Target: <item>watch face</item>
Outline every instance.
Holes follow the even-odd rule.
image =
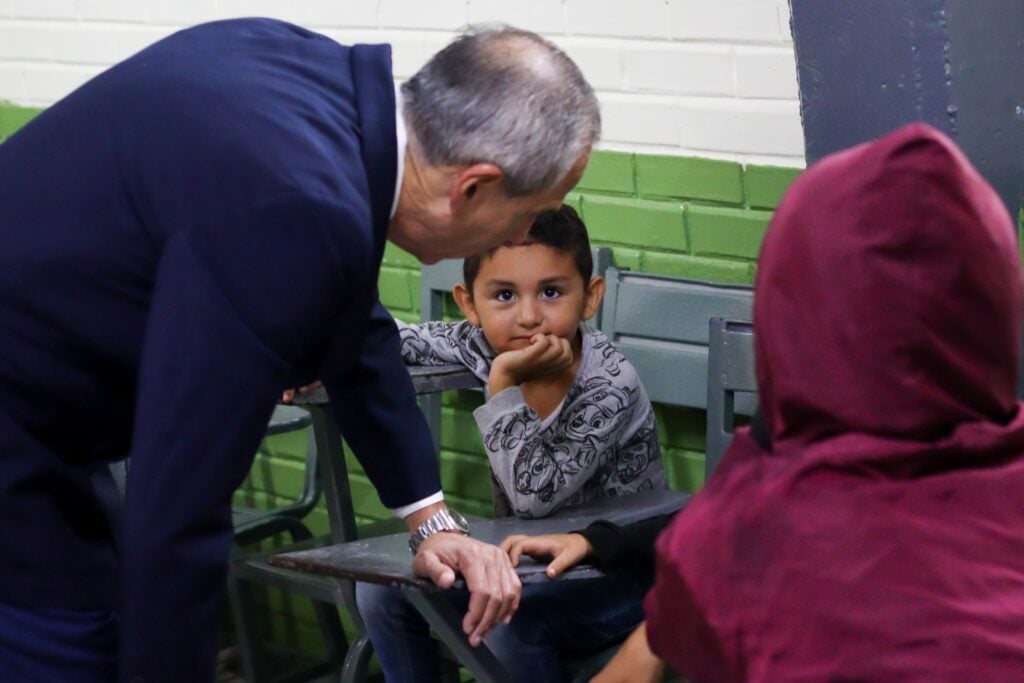
[[[469,526],[468,522],[461,514],[456,511],[449,508],[448,511],[454,521],[459,528],[459,530],[465,533],[469,534]]]

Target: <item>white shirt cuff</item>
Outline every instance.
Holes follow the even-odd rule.
[[[394,514],[399,518],[404,518],[430,505],[444,501],[443,491],[439,491],[434,494],[418,501],[398,508],[393,509]]]

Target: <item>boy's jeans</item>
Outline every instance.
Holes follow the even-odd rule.
[[[559,683],[564,680],[560,666],[561,657],[593,653],[624,639],[644,619],[641,604],[644,590],[624,578],[603,577],[583,580],[561,580],[524,586],[520,606],[509,625],[498,625],[485,640],[487,645],[516,681],[535,683]],[[440,664],[437,651],[438,642],[429,636],[429,627],[399,589],[359,582],[356,589],[358,606],[388,683],[434,683],[440,679]],[[468,607],[469,593],[462,591],[449,591],[449,599],[461,614]]]

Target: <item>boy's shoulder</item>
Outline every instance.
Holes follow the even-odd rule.
[[[584,329],[583,360],[583,375],[588,376],[604,376],[610,379],[614,384],[631,387],[640,384],[639,378],[634,367],[630,362],[603,332],[588,327]]]

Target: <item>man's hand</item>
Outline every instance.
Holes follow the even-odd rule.
[[[496,624],[509,621],[520,604],[521,583],[506,553],[497,546],[484,543],[458,533],[438,532],[423,541],[413,562],[413,569],[417,575],[429,578],[439,587],[448,588],[453,584],[457,571],[463,575],[471,595],[468,610],[463,620],[463,628],[472,646],[477,646]]]
[[[507,553],[513,566],[518,566],[520,556],[524,554],[538,560],[551,559],[546,571],[548,577],[553,578],[587,558],[594,550],[585,537],[580,534],[570,533],[533,536],[515,535],[510,536],[501,543],[501,549]]]
[[[645,623],[641,623],[623,644],[604,669],[591,679],[591,683],[657,683],[663,680],[666,666],[650,649],[647,639]]]
[[[293,401],[297,392],[300,395],[304,395],[321,387],[322,385],[320,381],[316,381],[314,382],[295,389],[289,389],[284,391],[282,395],[282,402],[287,404]]]
[[[536,334],[532,337],[530,347],[501,353],[494,360],[489,376],[488,389],[492,396],[511,386],[515,386],[527,381],[558,373],[572,366],[573,356],[571,342],[555,335]]]

